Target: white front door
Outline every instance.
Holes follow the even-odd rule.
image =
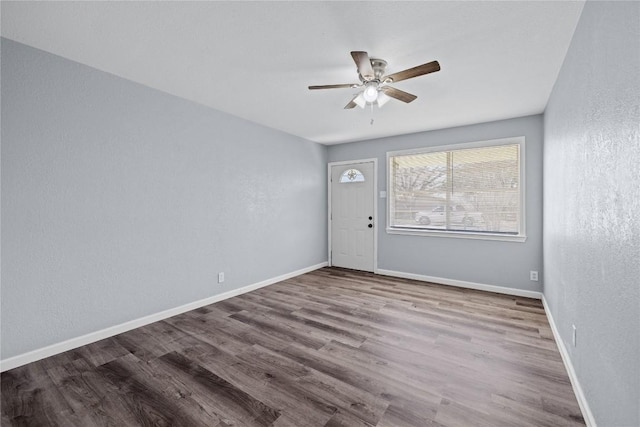
[[[364,162],[344,163],[330,165],[331,169],[331,188],[330,237],[331,245],[330,264],[334,266],[373,272],[375,251],[374,247],[375,229],[376,222],[374,201],[375,181],[375,165],[373,160]]]

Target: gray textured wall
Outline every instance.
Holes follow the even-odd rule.
[[[385,230],[386,218],[386,199],[378,199],[378,268],[422,275],[537,291],[542,291],[542,282],[529,281],[529,270],[542,271],[542,154],[543,120],[541,115],[401,136],[330,146],[329,151],[329,161],[339,161],[378,157],[378,189],[386,189],[386,155],[387,151],[478,141],[517,136],[526,136],[526,228],[527,239],[525,243],[513,242],[386,234]]]
[[[326,261],[326,147],[233,117],[8,40],[2,39],[2,216],[2,285],[2,359]],[[217,272],[225,271],[226,283],[217,285]]]
[[[640,80],[640,2],[591,2],[586,4],[545,113],[544,186],[544,247],[545,281],[544,292],[598,426],[640,426]],[[572,346],[572,323],[577,326],[577,347]]]

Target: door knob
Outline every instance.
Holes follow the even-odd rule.
[[[374,218],[371,216],[369,216],[368,219],[371,220]]]
[[[368,224],[369,229],[370,228],[373,228],[373,224]]]

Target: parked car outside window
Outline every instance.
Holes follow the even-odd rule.
[[[449,224],[454,225],[461,225],[468,227],[484,223],[484,220],[480,212],[468,211],[461,205],[451,205],[449,208]],[[421,211],[416,213],[415,217],[415,221],[422,225],[446,225],[447,216],[443,205],[438,205],[430,211]]]

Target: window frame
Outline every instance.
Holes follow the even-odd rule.
[[[387,234],[409,235],[418,236],[437,237],[458,238],[520,242],[526,242],[526,204],[525,141],[525,136],[513,137],[480,141],[433,146],[404,150],[390,151],[386,153],[387,182],[386,229]],[[390,165],[391,158],[396,156],[451,151],[474,148],[493,147],[503,145],[515,145],[519,145],[520,200],[520,217],[518,234],[509,235],[498,233],[480,232],[456,230],[431,230],[409,227],[391,226],[391,203],[394,196],[391,181],[392,169]]]

